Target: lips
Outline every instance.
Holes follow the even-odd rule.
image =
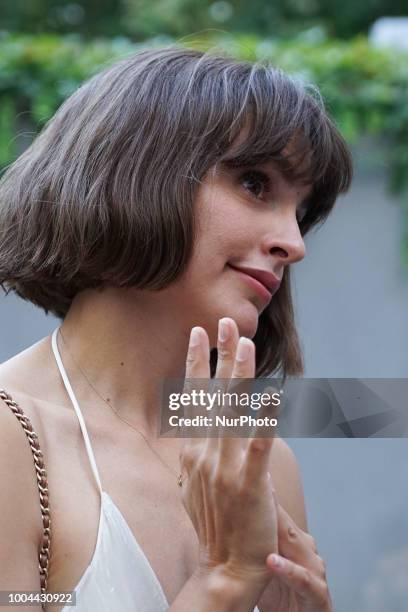
[[[241,266],[236,266],[232,264],[228,263],[228,265],[257,296],[262,302],[265,308],[270,302],[274,293],[277,291],[280,285],[280,280],[268,271]]]
[[[232,268],[249,276],[253,278],[262,284],[268,291],[272,296],[279,289],[281,282],[274,274],[270,272],[265,270],[257,269],[241,266],[236,266],[231,264],[227,264]]]

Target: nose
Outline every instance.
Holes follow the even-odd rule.
[[[286,265],[300,261],[305,257],[306,253],[305,243],[301,234],[296,217],[290,221],[286,220],[277,226],[275,217],[271,230],[264,235],[262,243],[262,249],[263,253],[273,255],[281,261],[282,265]]]

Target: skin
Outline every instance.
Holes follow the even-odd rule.
[[[58,340],[62,358],[87,423],[103,486],[121,510],[154,569],[170,604],[199,566],[198,536],[182,502],[176,483],[182,440],[155,438],[156,407],[160,400],[158,383],[166,377],[184,377],[190,332],[193,326],[201,326],[208,335],[209,346],[216,346],[219,318],[228,317],[237,323],[236,334],[250,338],[255,334],[259,316],[266,305],[226,264],[231,260],[237,265],[270,270],[280,279],[287,265],[300,261],[305,256],[305,247],[298,227],[297,216],[309,192],[309,186],[288,184],[270,164],[260,167],[270,178],[274,188],[267,189],[249,177],[243,178],[241,169],[215,168],[202,180],[195,205],[199,230],[187,271],[168,288],[158,292],[109,288],[102,293],[88,290],[76,296],[62,326],[64,342]],[[61,381],[52,353],[49,336],[0,366],[0,383],[24,409],[40,439],[48,472],[53,533],[53,554],[48,588],[53,591],[70,590],[76,585],[92,557],[96,539],[100,503],[76,417]],[[10,520],[26,525],[25,549],[15,563],[22,586],[38,589],[36,556],[42,533],[42,526],[31,454],[20,426],[10,410],[0,411],[1,429],[9,444],[2,461],[0,476],[16,497],[10,496]],[[268,461],[278,501],[301,531],[307,529],[302,490],[296,460],[283,441],[275,440]],[[269,612],[278,592],[289,601],[288,577],[282,577],[271,582],[259,605],[261,612]],[[78,370],[78,365],[98,391],[121,415],[143,433],[170,468],[163,466],[140,435],[118,419]],[[5,589],[17,579],[9,562],[10,574],[4,572],[0,587]],[[9,466],[21,466],[20,489],[11,478]],[[266,571],[277,577],[279,573],[269,564]],[[18,490],[28,500],[26,505],[18,499]],[[19,553],[10,546],[9,555]]]
[[[278,502],[271,469],[270,454],[275,440],[271,438],[256,438],[260,429],[255,428],[254,439],[228,438],[186,439],[181,455],[181,462],[188,476],[183,493],[184,504],[191,518],[199,538],[200,566],[205,574],[220,570],[229,582],[237,581],[246,584],[238,601],[244,600],[242,610],[251,609],[257,601],[261,610],[298,610],[304,612],[328,612],[332,610],[325,574],[324,561],[318,556],[314,539],[299,528],[290,516]],[[233,320],[226,318],[221,320],[218,347],[219,357],[215,376],[223,390],[227,390],[224,380],[253,378],[255,374],[255,346],[248,338],[241,338],[238,343],[238,331]],[[186,375],[188,379],[210,379],[208,338],[203,328],[195,327],[190,342]],[[265,549],[276,554],[265,555]],[[246,355],[241,352],[246,346]]]
[[[314,538],[296,524],[288,513],[278,504],[278,546],[280,555],[267,555],[267,567],[271,570],[272,574],[281,585],[286,584],[291,590],[295,597],[295,609],[304,612],[329,612],[333,609],[326,577],[326,566],[324,560],[319,556]]]

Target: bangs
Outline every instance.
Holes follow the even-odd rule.
[[[272,162],[288,181],[312,186],[311,193],[306,202],[306,213],[299,227],[303,236],[315,225],[324,221],[332,209],[339,194],[345,193],[349,189],[352,179],[352,164],[347,146],[339,131],[326,113],[323,103],[317,91],[311,86],[309,91],[294,79],[274,68],[257,65],[253,67],[247,85],[242,84],[241,98],[243,103],[238,114],[238,120],[231,115],[231,124],[228,130],[232,144],[218,160],[224,165],[235,168],[252,166]],[[232,105],[236,114],[237,92],[233,91],[235,99]]]

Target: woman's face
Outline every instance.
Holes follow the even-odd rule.
[[[305,201],[310,192],[310,186],[289,184],[271,162],[250,168],[240,168],[214,167],[199,185],[195,206],[198,232],[191,259],[185,272],[172,286],[171,293],[176,289],[178,306],[185,313],[190,325],[202,325],[209,334],[211,346],[215,346],[218,320],[226,316],[234,318],[241,334],[252,338],[256,332],[259,316],[273,298],[287,265],[301,260],[305,255],[305,245],[299,230],[298,222],[305,213]]]

